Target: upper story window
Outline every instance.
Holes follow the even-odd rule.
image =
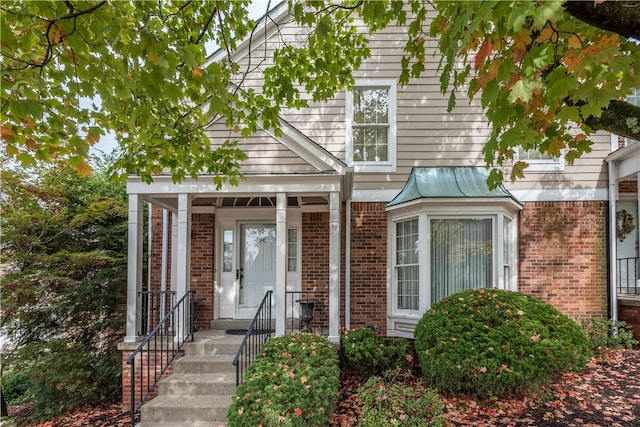
[[[563,171],[565,165],[563,153],[559,156],[553,156],[547,153],[542,153],[537,150],[526,150],[521,147],[519,147],[516,153],[516,160],[525,161],[529,164],[528,170],[533,171]]]
[[[353,165],[356,172],[395,172],[396,158],[396,81],[380,80],[363,80],[357,82],[352,92],[348,92],[346,98],[346,160],[349,165]]]

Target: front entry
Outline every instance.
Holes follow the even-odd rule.
[[[240,319],[252,318],[264,296],[266,291],[275,289],[276,271],[276,235],[275,224],[253,223],[242,223],[240,227],[238,263],[236,272],[237,294],[237,307],[236,316]]]

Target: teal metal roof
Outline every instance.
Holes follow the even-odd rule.
[[[493,190],[489,189],[487,182],[488,172],[485,168],[475,167],[414,167],[402,191],[390,202],[385,206],[390,207],[414,200],[425,198],[510,198],[521,204],[512,194],[501,185]]]

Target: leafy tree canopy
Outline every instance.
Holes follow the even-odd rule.
[[[589,134],[600,128],[638,139],[640,135],[640,109],[623,101],[633,86],[639,86],[640,47],[629,38],[639,38],[640,14],[638,2],[586,1],[540,1],[462,2],[411,0],[349,0],[334,4],[323,1],[289,2],[289,7],[297,23],[310,30],[304,46],[285,45],[275,52],[275,66],[263,68],[265,79],[262,91],[241,90],[244,72],[231,54],[256,28],[247,13],[248,1],[180,2],[71,1],[3,2],[1,31],[2,45],[2,137],[8,154],[26,165],[61,155],[83,172],[89,147],[108,131],[115,131],[122,151],[118,169],[138,174],[148,182],[153,174],[167,169],[176,181],[204,172],[215,176],[215,182],[237,181],[239,162],[245,158],[232,138],[222,147],[211,151],[204,129],[213,117],[224,116],[229,129],[248,136],[260,125],[278,132],[277,116],[281,107],[300,108],[308,105],[301,91],[306,91],[314,101],[331,98],[337,91],[354,83],[352,74],[369,55],[366,36],[356,29],[356,17],[361,17],[372,33],[392,24],[409,25],[400,78],[402,84],[423,74],[426,61],[433,60],[425,39],[437,36],[442,92],[450,92],[450,108],[455,107],[455,94],[464,91],[480,100],[493,130],[484,152],[487,166],[502,166],[512,159],[517,145],[556,155],[563,149],[569,162],[590,150]],[[220,61],[207,61],[206,46],[213,43],[228,54]],[[511,176],[521,176],[525,163],[516,163]],[[499,167],[492,172],[493,184],[503,180]]]

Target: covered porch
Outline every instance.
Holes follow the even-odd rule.
[[[129,202],[127,324],[125,342],[133,343],[141,340],[153,322],[149,315],[150,307],[142,296],[158,295],[163,300],[155,305],[160,308],[156,317],[170,305],[166,301],[177,301],[193,291],[199,325],[223,319],[251,319],[266,291],[273,291],[272,318],[276,335],[281,335],[292,329],[292,318],[301,319],[302,304],[298,300],[316,300],[316,322],[327,321],[322,331],[333,342],[339,342],[340,320],[340,287],[341,219],[346,177],[337,173],[248,176],[236,186],[225,184],[217,188],[210,176],[174,185],[169,177],[159,177],[150,184],[131,178],[128,184]],[[182,322],[173,333],[177,341],[183,339],[189,328],[188,322]]]

